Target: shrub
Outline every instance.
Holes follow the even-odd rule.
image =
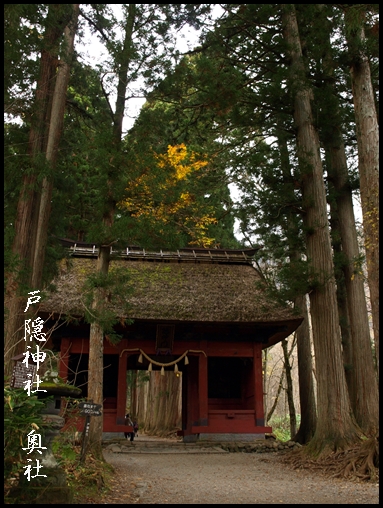
[[[34,430],[41,435],[48,426],[41,415],[41,411],[45,405],[45,402],[37,399],[37,396],[30,395],[22,388],[11,388],[5,385],[4,390],[4,479],[5,483],[12,476],[23,473],[23,467],[26,463],[26,459],[33,454],[26,456],[26,451],[21,449],[27,447],[27,437],[28,433]]]
[[[287,415],[278,417],[274,417],[267,423],[272,427],[274,435],[276,436],[279,441],[288,441],[291,439],[290,426],[290,417]],[[300,423],[300,415],[298,414],[296,415],[297,421],[297,431]]]

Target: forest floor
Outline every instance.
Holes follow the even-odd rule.
[[[115,471],[112,480],[112,488],[108,494],[97,500],[98,504],[267,504],[379,504],[379,488],[378,481],[368,483],[332,478],[324,473],[308,469],[295,469],[284,461],[288,452],[256,453],[232,453],[221,450],[217,447],[199,452],[192,447],[186,452],[173,446],[175,440],[142,435],[138,435],[133,444],[126,442],[115,447],[113,452],[110,445],[104,451],[105,460],[114,467]]]

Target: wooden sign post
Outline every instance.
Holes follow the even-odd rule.
[[[20,360],[24,358],[24,354],[19,354],[11,359],[16,362],[13,368],[11,383],[11,387],[16,388],[25,388],[25,384],[27,381],[34,382],[36,375],[37,371],[37,367],[35,363],[30,360],[27,365],[22,361]]]
[[[90,418],[92,416],[102,416],[101,409],[101,404],[94,404],[92,400],[91,400],[87,402],[81,402],[79,405],[80,411],[80,415],[86,416],[85,424],[83,432],[82,441],[82,448],[80,462],[84,462],[87,449],[89,436]]]

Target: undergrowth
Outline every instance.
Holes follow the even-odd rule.
[[[287,414],[286,416],[276,417],[276,416],[270,419],[268,423],[272,428],[273,433],[279,441],[284,442],[291,440],[290,425],[290,418]],[[297,429],[299,429],[300,421],[300,415],[298,414],[296,415],[297,423]]]
[[[87,452],[84,463],[80,463],[81,451],[81,445],[77,444],[73,442],[73,433],[69,432],[65,432],[58,435],[52,445],[52,451],[59,465],[64,471],[66,475],[67,484],[73,494],[73,500],[71,504],[97,504],[101,496],[109,492],[111,488],[111,480],[114,471],[112,466],[103,461],[96,459],[91,452]],[[12,481],[5,482],[5,504],[26,504],[21,500],[14,496],[11,489],[17,485],[21,473],[15,472],[12,477]]]
[[[93,456],[91,452],[87,452],[84,463],[80,463],[81,449],[81,445],[77,444],[73,442],[73,433],[68,431],[60,434],[55,440],[52,445],[53,452],[57,461],[66,474],[68,486],[73,490],[74,495],[73,504],[83,504],[99,500],[101,494],[108,492],[110,488],[110,480],[113,474],[113,467],[105,462],[97,459]]]
[[[39,457],[35,450],[32,454],[28,444],[28,435],[34,434],[43,436],[45,431],[49,426],[40,413],[45,404],[35,396],[29,396],[27,392],[21,388],[11,388],[9,384],[5,384],[4,389],[4,498],[6,503],[14,504],[10,494],[12,490],[18,483],[20,476],[23,476],[28,463],[28,458],[34,459]]]

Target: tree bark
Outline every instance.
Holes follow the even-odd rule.
[[[181,376],[177,377],[173,372],[169,372],[167,379],[168,405],[165,417],[164,426],[164,430],[168,433],[174,431],[178,428],[180,428],[181,411],[180,410],[181,386],[182,380]]]
[[[269,422],[277,406],[280,394],[282,390],[283,386],[283,380],[285,376],[285,371],[286,370],[282,369],[277,391],[274,401],[270,410],[267,414],[266,419],[266,424]]]
[[[301,417],[300,427],[297,434],[295,429],[291,429],[291,438],[302,444],[308,443],[314,435],[316,426],[316,406],[313,379],[312,364],[312,357],[310,337],[309,317],[307,307],[306,295],[300,295],[295,298],[295,307],[299,308],[304,320],[296,332],[298,360],[299,391],[300,395]],[[296,211],[289,207],[287,211],[287,227],[285,232],[288,239],[290,267],[293,272],[296,264],[301,260],[302,254],[301,250],[302,248],[299,244],[299,233],[298,222],[295,217]],[[291,168],[286,136],[286,132],[282,127],[282,122],[278,122],[277,136],[284,182],[287,195],[287,202],[294,203],[295,199],[294,193],[291,187]]]
[[[58,153],[59,143],[62,133],[65,109],[67,89],[70,76],[71,58],[73,53],[75,36],[79,11],[79,4],[73,4],[73,13],[72,18],[64,30],[64,57],[60,60],[57,73],[52,103],[46,152],[46,160],[52,172],[56,164]],[[53,188],[53,174],[51,173],[49,177],[44,177],[42,184],[37,229],[32,274],[32,287],[37,287],[41,286],[48,232],[48,227],[51,209],[51,200]]]
[[[150,375],[150,381],[142,385],[138,386],[139,414],[139,420],[145,432],[158,435],[165,435],[176,430],[181,427],[182,396],[181,391],[181,387],[182,377],[176,377],[174,373],[169,371],[165,371],[165,376],[161,376],[160,371],[153,371]]]
[[[113,136],[114,148],[117,153],[120,149],[122,132],[122,124],[124,113],[127,84],[127,75],[130,62],[133,33],[136,12],[136,8],[135,4],[129,4],[128,9],[128,16],[126,20],[124,44],[123,50],[120,56],[120,62],[114,62],[119,66],[116,109],[114,116]],[[90,327],[89,362],[92,356],[97,364],[99,364],[99,355],[103,353],[104,335],[102,327],[95,321]],[[106,231],[110,231],[114,219],[115,209],[115,203],[113,197],[113,188],[114,180],[110,170],[108,178],[107,200],[104,213],[103,221]],[[90,448],[96,457],[103,459],[101,447],[102,439],[102,419],[99,423],[96,418],[92,418],[90,426]],[[90,398],[95,397],[102,401],[103,383],[102,370],[96,370],[92,364],[92,376],[89,375],[88,393]],[[97,273],[107,274],[109,269],[110,256],[109,258],[110,245],[103,245],[99,246],[99,251]],[[100,301],[100,294],[97,298],[96,306]],[[109,241],[114,240],[109,237]],[[99,393],[101,390],[101,397]]]
[[[97,322],[93,322],[90,327],[88,377],[88,399],[94,403],[103,405],[103,371],[104,341],[104,332],[102,327]],[[90,419],[89,436],[89,443],[88,448],[96,458],[103,461],[102,450],[103,417],[93,417]],[[97,263],[97,273],[106,275],[108,272],[110,253],[109,247],[100,247]],[[92,310],[102,309],[105,300],[105,295],[102,288],[96,288],[94,300],[92,304]]]
[[[291,373],[292,368],[290,364],[290,357],[294,348],[293,344],[289,353],[288,350],[288,343],[285,338],[282,342],[282,346],[284,357],[284,366],[286,378],[286,390],[289,410],[290,428],[290,433],[291,437],[295,436],[296,432],[296,414],[293,395],[293,385]]]
[[[378,389],[374,366],[363,277],[360,262],[360,257],[351,191],[348,174],[346,154],[341,132],[341,123],[338,98],[334,88],[334,66],[330,36],[331,29],[328,25],[326,39],[323,43],[323,53],[324,93],[326,101],[319,105],[322,111],[322,137],[326,155],[331,213],[331,226],[334,251],[338,253],[341,265],[337,282],[337,291],[341,330],[347,382],[351,404],[357,423],[366,435],[373,436],[377,432],[379,419],[378,410]],[[327,16],[323,16],[320,20],[322,24],[328,24]]]
[[[307,254],[311,266],[312,288],[310,295],[310,301],[317,376],[318,406],[318,419],[315,434],[308,446],[310,452],[317,455],[346,447],[359,441],[359,431],[352,417],[350,404],[343,366],[334,274],[329,228],[328,224],[326,196],[320,152],[319,138],[313,124],[310,99],[312,94],[308,84],[305,79],[305,71],[294,5],[284,4],[282,18],[284,27],[283,34],[288,47],[287,51],[290,61],[290,73],[289,86],[294,98],[294,117],[297,135],[297,151],[300,170],[304,212],[304,225],[306,232]]]
[[[138,410],[138,372],[140,371],[133,371],[132,373],[132,377],[130,403],[130,413],[132,417],[132,420],[137,420]]]
[[[170,372],[165,372],[165,376],[160,376],[160,381],[159,392],[157,396],[157,412],[155,424],[155,433],[158,435],[163,435],[165,430],[165,425],[166,417],[168,410],[169,403],[168,380]]]
[[[267,376],[268,361],[267,357],[268,351],[269,350],[265,349],[263,351],[263,363],[262,367],[263,373],[263,394],[264,410],[264,414],[267,415],[268,405],[267,392],[267,388],[266,384]],[[267,423],[267,418],[266,420],[266,425]]]
[[[40,289],[36,287],[31,287],[33,262],[36,239],[40,193],[37,183],[38,176],[41,170],[42,156],[46,150],[50,117],[51,103],[57,65],[58,44],[66,22],[64,17],[58,17],[61,6],[57,4],[50,4],[44,34],[44,46],[41,52],[40,67],[31,122],[31,126],[29,138],[29,147],[30,167],[23,177],[15,221],[15,233],[12,250],[17,262],[16,268],[7,275],[7,282],[5,298],[5,307],[7,311],[5,321],[5,342],[4,371],[5,375],[11,375],[13,366],[10,360],[13,356],[24,353],[26,344],[23,338],[23,324],[25,317],[24,310],[26,306],[28,291]]]
[[[337,204],[336,199],[333,195],[334,188],[330,180],[328,184],[329,190],[330,218],[331,238],[334,254],[337,258],[337,263],[335,266],[335,272],[337,301],[342,345],[343,357],[346,380],[351,404],[355,398],[357,391],[355,380],[355,376],[352,375],[353,357],[353,345],[351,327],[351,322],[348,310],[345,274],[345,262],[341,242],[341,236]],[[328,172],[330,175],[330,168]]]
[[[345,260],[343,267],[344,288],[340,287],[338,291],[345,291],[345,300],[346,308],[342,311],[351,327],[344,330],[343,350],[345,357],[346,376],[351,404],[357,423],[367,436],[373,436],[377,433],[379,419],[378,404],[378,389],[371,346],[366,299],[364,291],[363,276],[355,261],[359,259],[359,252],[351,192],[348,183],[344,145],[341,143],[337,146],[332,145],[329,149],[330,159],[329,170],[336,193],[336,204],[337,224],[339,229],[342,249]],[[334,132],[333,141],[337,139]]]
[[[150,382],[150,378],[149,381],[144,384],[139,384],[137,388],[138,388],[138,406],[137,415],[139,424],[141,429],[145,430],[146,424],[146,419],[148,404],[149,396]],[[151,378],[152,373],[149,377]]]
[[[163,376],[161,376],[160,371],[153,371],[150,375],[148,394],[147,410],[144,429],[150,434],[155,434],[158,420],[159,406],[160,402],[159,402],[161,390]]]
[[[311,346],[310,341],[310,333],[309,318],[307,306],[306,295],[295,298],[295,305],[300,311],[304,318],[303,322],[296,331],[298,356],[299,395],[300,397],[301,419],[299,429],[296,435],[291,438],[301,444],[307,444],[313,437],[315,433],[317,421],[313,371]]]
[[[371,80],[371,74],[368,58],[363,49],[363,45],[365,38],[363,24],[365,13],[365,6],[358,5],[346,7],[345,16],[346,35],[351,62],[350,70],[354,105],[358,151],[359,168],[365,249],[367,262],[368,281],[371,303],[377,368],[379,374],[379,171],[379,134],[377,116]]]

